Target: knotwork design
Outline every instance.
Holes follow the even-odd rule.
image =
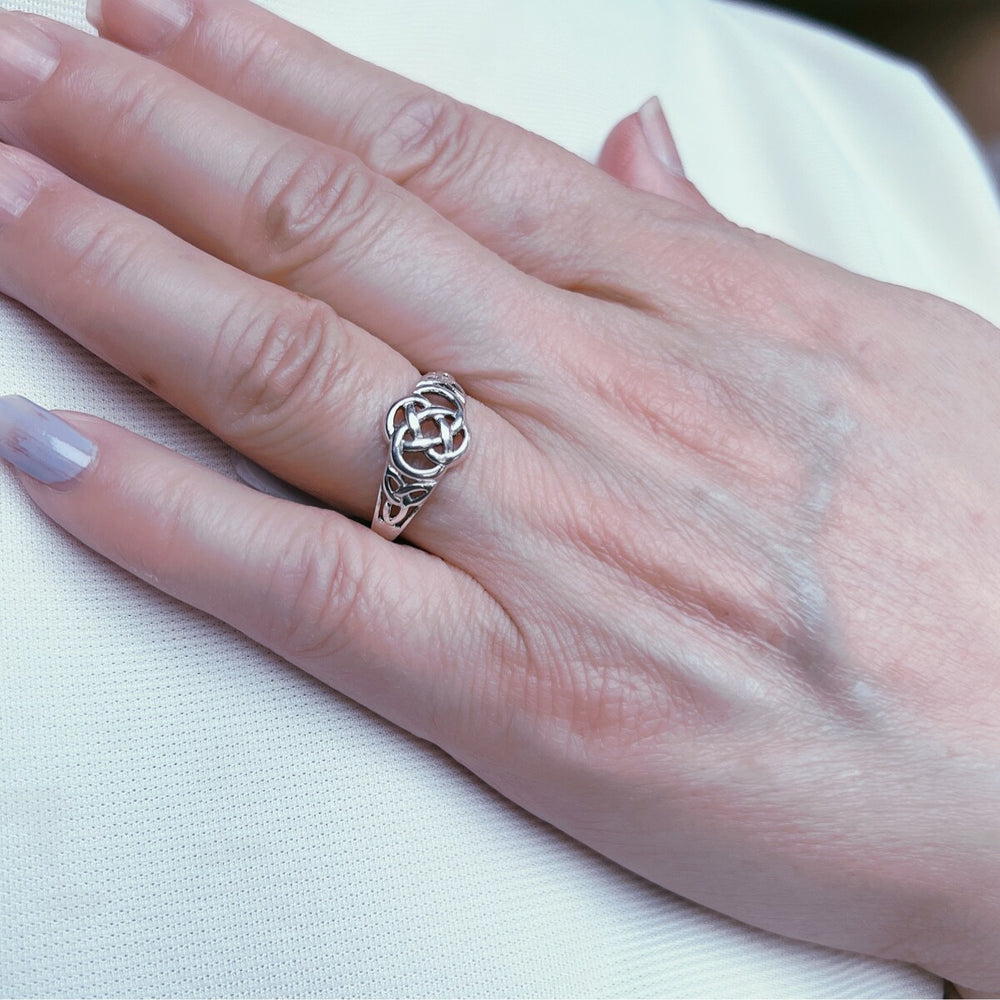
[[[389,446],[389,454],[371,527],[391,540],[403,530],[425,502],[444,471],[465,456],[470,440],[465,415],[465,393],[449,374],[435,372],[422,376],[411,394],[395,402],[387,413],[384,430]]]

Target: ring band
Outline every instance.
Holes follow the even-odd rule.
[[[445,470],[459,461],[467,451],[470,439],[465,413],[466,394],[452,376],[442,372],[431,372],[419,379],[411,394],[396,401],[388,410],[383,429],[389,444],[388,457],[371,525],[381,536],[391,541],[405,529],[426,501]]]

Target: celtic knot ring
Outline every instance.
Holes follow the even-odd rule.
[[[395,402],[387,412],[384,428],[385,436],[389,443],[389,451],[371,527],[388,540],[393,540],[404,530],[426,501],[443,472],[462,458],[467,451],[470,439],[465,416],[466,395],[453,377],[446,373],[432,371],[419,380],[411,394]]]

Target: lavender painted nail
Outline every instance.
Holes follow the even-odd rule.
[[[259,492],[281,499],[289,500],[301,504],[311,506],[322,506],[319,500],[278,478],[240,453],[231,449],[232,467],[238,477],[245,483]]]
[[[70,486],[77,476],[92,463],[97,453],[96,446],[63,420],[20,395],[0,396],[0,457],[40,482],[57,488]]]

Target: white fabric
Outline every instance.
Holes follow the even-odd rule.
[[[4,996],[549,996],[940,997],[941,981],[917,970],[780,939],[703,910],[634,878],[508,804],[436,751],[345,701],[230,630],[130,579],[45,523],[7,476],[0,476],[0,986]],[[937,291],[999,320],[1000,229],[995,198],[968,139],[917,72],[772,14],[705,0],[576,0],[407,0],[273,0],[271,5],[342,46],[512,118],[592,158],[609,126],[655,92],[661,96],[690,172],[715,204],[738,220],[869,274]],[[0,390],[104,415],[222,469],[226,453],[216,442],[14,304],[0,302]],[[83,0],[17,0],[16,5],[82,25]]]

